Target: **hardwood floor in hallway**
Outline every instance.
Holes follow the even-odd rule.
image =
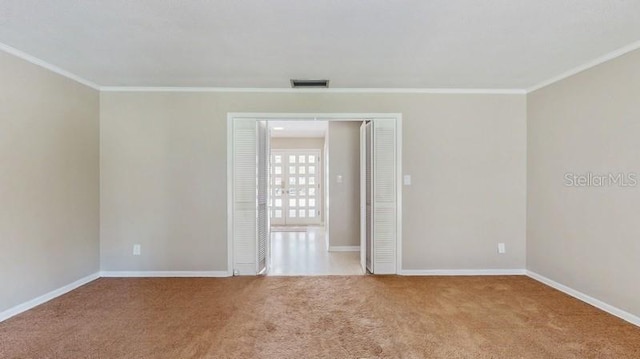
[[[299,228],[294,231],[272,231],[271,238],[271,264],[269,275],[281,276],[286,275],[364,275],[360,263],[360,252],[331,252],[327,251],[325,230],[316,226],[308,228]]]

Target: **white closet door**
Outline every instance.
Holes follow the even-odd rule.
[[[269,220],[268,196],[269,166],[269,140],[268,129],[266,121],[258,121],[257,124],[257,221],[258,225],[256,246],[257,250],[257,257],[256,262],[257,264],[256,273],[262,273],[267,271],[268,243],[270,227]]]
[[[234,271],[241,275],[254,275],[266,271],[267,267],[269,230],[269,218],[267,202],[268,178],[268,137],[266,121],[257,121],[253,119],[235,119],[233,123],[233,245]]]
[[[373,250],[373,273],[378,274],[396,274],[396,209],[396,150],[395,145],[396,137],[395,120],[390,120],[381,119],[373,121]]]
[[[371,157],[367,153],[367,124],[365,120],[360,127],[360,249],[360,256],[361,268],[365,274],[367,270],[367,200],[366,196],[368,179],[367,174],[367,159]]]
[[[366,237],[365,256],[366,268],[369,272],[374,273],[373,264],[373,202],[373,177],[372,170],[373,166],[372,135],[372,125],[370,121],[366,123],[365,130],[365,183],[365,215]]]
[[[256,249],[257,231],[257,178],[256,174],[257,156],[257,122],[253,119],[235,119],[233,124],[233,244],[234,272],[241,275],[255,275],[257,267],[257,253]]]

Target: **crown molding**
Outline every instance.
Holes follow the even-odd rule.
[[[72,80],[96,90],[100,90],[100,86],[93,82],[72,73],[54,65],[33,56],[3,43],[0,43],[0,50],[15,56],[26,61],[46,69],[57,74],[65,77]]]
[[[570,77],[587,70],[607,62],[631,52],[640,49],[640,41],[638,41],[613,51],[586,63],[541,82],[527,89],[525,93],[530,93],[538,90]]]
[[[356,94],[360,93],[369,94],[374,94],[378,93],[383,94],[483,94],[506,95],[522,95],[526,94],[526,90],[522,89],[497,89],[431,88],[333,88],[311,89],[275,88],[245,88],[223,87],[159,87],[117,86],[103,86],[99,89],[104,92],[206,92],[229,93],[295,93],[299,94],[304,93],[349,93]]]

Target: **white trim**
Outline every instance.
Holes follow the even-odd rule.
[[[97,279],[101,276],[97,272],[77,280],[69,284],[49,292],[45,294],[13,307],[0,313],[0,322],[31,309],[37,306],[45,303],[55,298],[65,294],[79,287]]]
[[[403,226],[402,228],[403,218],[402,210],[403,208],[403,180],[402,182],[403,174],[402,169],[403,157],[402,153],[403,147],[402,114],[398,114],[396,120],[396,139],[397,143],[396,148],[396,189],[397,187],[396,196],[396,233],[397,231],[396,240],[396,253],[397,257],[396,262],[396,273],[399,273],[403,271],[402,236]]]
[[[26,53],[3,43],[0,43],[0,50],[10,54],[19,58],[26,61],[72,80],[96,90],[100,91],[101,87],[95,83],[72,73],[40,59]]]
[[[526,275],[527,271],[524,269],[443,269],[421,270],[410,270],[408,269],[400,271],[399,275],[410,276],[491,276],[514,275]]]
[[[525,93],[530,93],[577,74],[624,55],[635,50],[640,49],[640,41],[638,41],[613,51],[572,69],[539,83],[527,89]]]
[[[524,95],[527,93],[525,89],[495,89],[473,88],[333,88],[311,89],[277,88],[246,88],[224,87],[168,87],[120,86],[101,86],[100,90],[106,92],[211,92],[234,93],[340,93],[380,93],[403,94],[484,94],[507,95]]]
[[[324,212],[323,216],[325,231],[325,248],[328,252],[330,243],[330,217],[329,213],[330,207],[330,200],[329,196],[330,190],[330,174],[329,167],[330,163],[329,152],[330,134],[327,125],[327,130],[325,133],[325,139],[323,151],[323,157],[324,161],[323,168],[323,192]]]
[[[599,300],[588,295],[564,285],[532,271],[527,271],[526,275],[535,280],[547,285],[584,302],[622,319],[637,326],[640,326],[640,317]]]
[[[267,120],[290,121],[307,121],[311,120],[334,121],[356,121],[382,119],[402,119],[402,113],[243,113],[236,113],[232,112],[227,114],[228,119],[244,119]]]
[[[328,249],[329,252],[359,252],[361,247],[359,246],[329,246]]]
[[[162,278],[167,277],[215,277],[213,278],[222,277],[227,277],[232,276],[226,271],[104,271],[99,273],[101,277],[110,278],[147,277],[158,277]]]
[[[365,121],[361,121],[359,128],[359,176],[360,176],[359,181],[360,189],[359,193],[360,219],[360,248],[362,249],[359,254],[360,264],[363,273],[367,273],[366,258],[367,252],[366,254],[367,222],[366,194],[367,180],[366,175],[367,171],[367,158],[369,157],[367,151],[367,126],[372,126]]]

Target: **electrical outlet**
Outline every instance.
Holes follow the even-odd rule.
[[[506,248],[505,243],[498,243],[498,253],[501,254],[505,254],[506,252]]]
[[[141,245],[139,244],[134,244],[133,247],[133,254],[134,256],[138,256],[141,255]]]

